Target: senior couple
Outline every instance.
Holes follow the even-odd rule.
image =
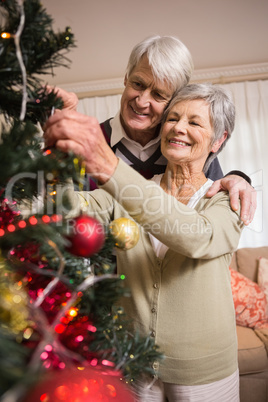
[[[87,173],[97,179],[100,188],[93,191],[72,193],[74,212],[78,214],[81,209],[96,217],[105,224],[119,217],[127,217],[135,220],[140,227],[140,240],[133,249],[117,252],[117,273],[126,275],[125,284],[132,296],[119,300],[135,329],[144,335],[151,335],[166,357],[161,364],[155,363],[155,379],[144,378],[136,391],[138,401],[157,401],[239,402],[239,381],[235,317],[228,269],[232,253],[237,247],[243,226],[252,220],[256,205],[256,193],[242,177],[231,175],[213,184],[222,174],[216,157],[230,137],[234,127],[235,113],[234,106],[228,94],[220,87],[208,84],[197,84],[187,85],[193,68],[190,54],[185,46],[175,37],[152,37],[138,44],[131,53],[125,78],[125,89],[122,96],[121,109],[117,116],[100,126],[95,118],[82,115],[75,111],[77,100],[75,96],[58,89],[59,95],[64,99],[65,110],[57,111],[47,122],[44,135],[47,146],[55,146],[64,151],[72,151],[84,159]],[[210,199],[207,193],[210,188]]]

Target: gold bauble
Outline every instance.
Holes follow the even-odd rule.
[[[111,222],[109,227],[110,231],[116,242],[115,246],[123,250],[128,250],[134,247],[137,243],[139,239],[139,229],[137,224],[133,220],[126,218],[118,218]]]
[[[7,269],[5,262],[0,253],[0,329],[10,332],[14,334],[18,334],[26,329],[30,325],[28,306],[28,296],[26,291],[21,281],[16,279],[14,274]]]

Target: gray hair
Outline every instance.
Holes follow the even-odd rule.
[[[164,113],[162,123],[162,127],[170,111],[179,101],[201,99],[206,101],[209,105],[210,117],[214,133],[211,144],[212,145],[223,137],[225,130],[227,133],[227,137],[217,152],[213,153],[210,153],[205,163],[203,170],[206,173],[210,164],[224,147],[231,136],[234,129],[235,121],[235,107],[229,92],[224,89],[221,86],[208,83],[202,84],[190,84],[186,86],[177,94],[173,98]]]
[[[191,54],[185,45],[178,39],[172,36],[152,36],[138,43],[133,49],[130,55],[126,71],[126,77],[128,78],[132,71],[136,66],[144,55],[148,56],[149,65],[151,66],[154,78],[162,82],[166,81],[174,93],[184,87],[189,81],[194,68]]]

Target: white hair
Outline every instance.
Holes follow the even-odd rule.
[[[132,71],[136,66],[144,55],[146,55],[150,66],[151,66],[154,77],[161,82],[166,82],[173,91],[175,93],[186,85],[189,81],[194,68],[191,54],[185,45],[178,39],[172,36],[158,36],[152,36],[137,44],[133,49],[130,55],[126,71],[126,77],[128,78]]]
[[[226,144],[230,137],[234,129],[235,121],[235,107],[231,97],[231,94],[221,86],[208,83],[201,84],[189,84],[179,91],[173,98],[164,113],[162,124],[165,122],[169,112],[179,101],[201,99],[206,101],[209,105],[210,117],[214,132],[212,140],[212,145],[223,137],[224,133],[227,132],[227,137],[217,152],[209,154],[204,166],[204,172],[206,172],[213,159],[219,154]]]

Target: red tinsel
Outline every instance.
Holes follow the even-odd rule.
[[[5,199],[1,201],[0,208],[0,227],[1,229],[5,229],[9,224],[13,223],[18,220],[16,219],[20,214],[20,212],[15,209],[16,207],[16,203],[14,202],[11,204],[9,203],[7,199]]]

